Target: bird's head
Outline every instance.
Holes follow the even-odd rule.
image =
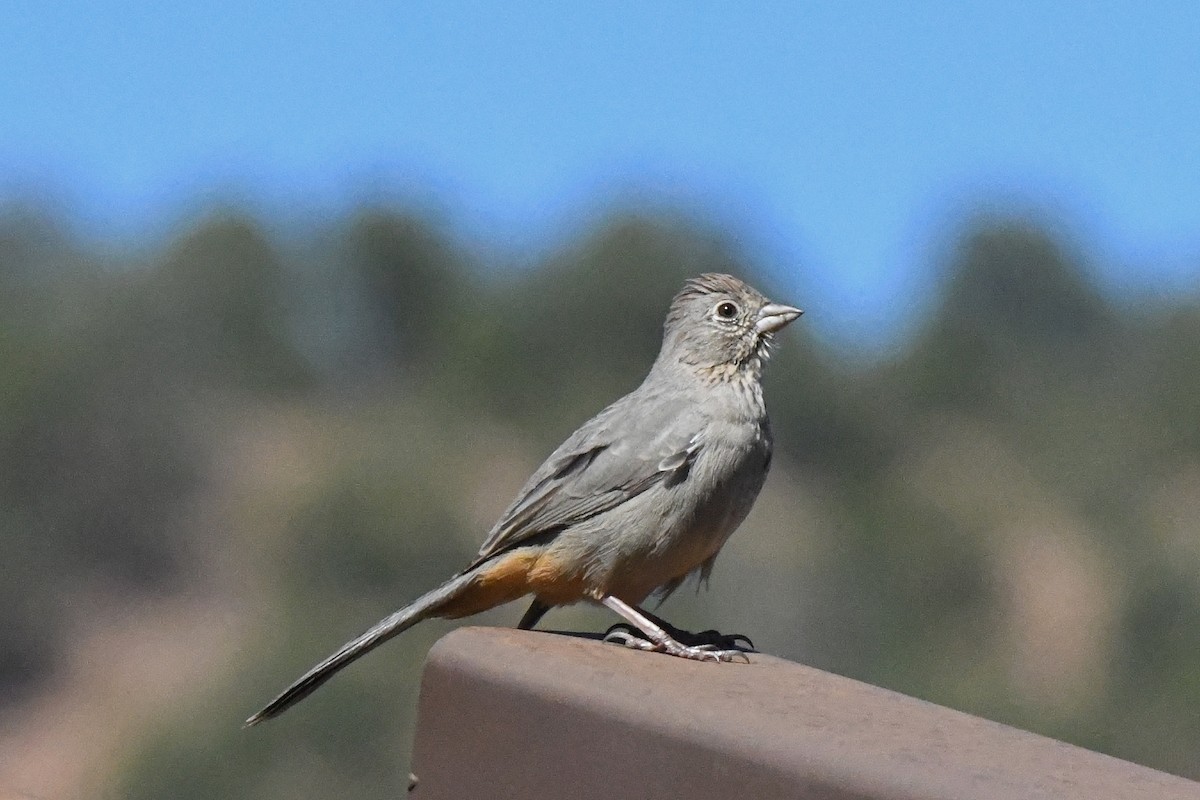
[[[791,306],[774,303],[752,287],[731,275],[710,273],[689,280],[672,301],[664,327],[664,339],[658,362],[688,365],[714,377],[730,377],[744,370],[757,374],[768,354],[773,334],[800,316],[804,312]]]

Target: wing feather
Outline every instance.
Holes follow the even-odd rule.
[[[685,479],[702,445],[696,436],[678,432],[700,430],[698,425],[680,425],[679,415],[668,409],[657,419],[643,419],[624,434],[615,432],[611,420],[621,415],[621,406],[632,402],[628,395],[584,425],[551,455],[531,477],[516,499],[491,530],[471,568],[499,553],[538,537],[556,532],[613,509],[660,483],[673,485]]]

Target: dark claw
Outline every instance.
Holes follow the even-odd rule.
[[[723,634],[718,631],[712,629],[693,634],[681,632],[680,640],[695,644],[702,643],[714,645],[717,649],[726,650],[739,650],[757,652],[751,638],[741,634]]]
[[[732,648],[739,649],[743,649],[751,651],[757,651],[750,637],[740,634],[730,634],[723,637],[723,641]]]

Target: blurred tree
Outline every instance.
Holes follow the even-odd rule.
[[[1086,279],[1080,265],[1069,257],[1063,245],[1033,224],[1019,220],[996,220],[979,223],[956,250],[938,309],[925,335],[913,345],[913,357],[904,369],[913,370],[916,401],[958,407],[1002,403],[1010,407],[1024,403],[1026,390],[1039,392],[1043,383],[1053,383],[1062,375],[1089,369],[1110,344],[1118,328],[1111,310]]]
[[[351,271],[358,276],[365,301],[369,347],[381,353],[394,366],[419,366],[428,369],[444,357],[461,319],[476,312],[477,298],[472,296],[466,257],[434,225],[414,215],[382,209],[370,209],[360,213],[351,221],[340,247]]]
[[[194,472],[194,454],[189,434],[172,397],[161,391],[163,377],[120,346],[122,325],[141,327],[137,318],[95,315],[93,306],[120,307],[125,299],[109,288],[87,281],[72,289],[84,297],[56,296],[55,303],[79,310],[71,325],[42,328],[47,337],[27,356],[35,364],[6,441],[7,488],[11,506],[26,514],[22,529],[31,544],[54,555],[47,559],[66,575],[114,578],[149,587],[172,575],[181,542],[162,535],[163,528],[175,513]]]
[[[1200,303],[1174,310],[1150,326],[1151,351],[1146,390],[1152,406],[1143,413],[1153,414],[1161,447],[1155,455],[1160,459],[1190,459],[1200,452],[1200,339]]]
[[[0,592],[0,703],[13,702],[50,672],[61,649],[61,614],[54,604],[53,541],[43,541],[39,535],[35,492],[28,479],[28,471],[42,472],[28,457],[26,442],[30,439],[31,418],[38,413],[40,386],[44,379],[43,355],[51,349],[49,313],[52,294],[39,268],[55,262],[52,254],[66,247],[50,224],[38,216],[7,209],[0,217],[0,563],[4,564]]]
[[[216,384],[233,383],[250,390],[286,390],[303,386],[307,378],[304,366],[291,341],[287,277],[279,257],[259,227],[244,217],[225,212],[200,222],[178,240],[140,289],[145,294],[139,299],[149,327],[141,333],[157,338],[166,358],[176,363],[163,365],[183,375],[197,374]]]
[[[118,403],[111,393],[115,365],[101,345],[105,329],[90,312],[94,304],[111,295],[101,264],[84,260],[58,227],[40,217],[23,216],[0,223],[0,488],[0,563],[4,563],[3,623],[0,627],[0,688],[30,688],[50,675],[63,646],[60,638],[66,613],[81,591],[97,580],[142,586],[157,584],[174,564],[174,549],[162,541],[160,525],[177,507],[182,462],[150,440],[154,413],[125,395]]]

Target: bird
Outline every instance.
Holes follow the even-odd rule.
[[[623,619],[606,638],[633,648],[696,660],[731,661],[745,653],[716,631],[692,634],[674,628],[641,607],[648,597],[666,598],[692,574],[706,580],[724,543],[748,514],[764,482],[772,459],[773,440],[760,380],[776,333],[804,313],[798,308],[773,302],[743,281],[729,274],[708,273],[689,279],[668,305],[660,351],[641,384],[578,428],[535,471],[486,536],[474,561],[449,580],[382,620],[310,669],[245,723],[250,726],[275,717],[312,693],[335,673],[384,642],[425,619],[467,617],[532,594],[533,600],[517,627],[531,630],[551,608],[586,601],[606,606]]]

